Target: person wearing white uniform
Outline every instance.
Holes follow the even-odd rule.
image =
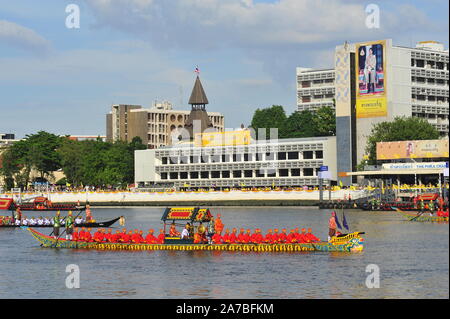
[[[186,226],[183,230],[181,234],[181,239],[188,239],[189,237],[188,225],[186,225]]]

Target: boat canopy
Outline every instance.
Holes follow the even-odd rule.
[[[418,201],[419,200],[423,200],[427,201],[432,200],[436,200],[439,196],[439,194],[437,193],[425,193],[417,196]]]
[[[168,220],[179,221],[203,222],[209,222],[213,216],[208,208],[190,207],[175,207],[171,208],[167,208],[164,212],[161,220],[165,222]]]
[[[13,199],[9,198],[0,198],[0,209],[3,210],[7,210],[12,209],[13,201]]]

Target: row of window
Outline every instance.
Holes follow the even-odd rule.
[[[300,153],[302,153],[304,159],[323,159],[323,151],[306,151],[300,152],[296,151],[296,152],[261,153],[228,154],[218,155],[210,155],[204,154],[200,156],[184,156],[162,157],[161,161],[163,165],[170,164],[185,164],[208,163],[220,163],[241,162],[258,161],[289,160],[296,160],[300,159]]]
[[[255,178],[274,177],[300,177],[298,176],[312,177],[317,176],[318,168],[305,168],[303,169],[279,169],[277,176],[277,171],[273,169],[271,170],[245,170],[223,171],[218,171],[186,172],[173,172],[169,173],[165,172],[161,173],[161,180],[175,180],[198,179],[231,178],[250,178],[257,177]]]

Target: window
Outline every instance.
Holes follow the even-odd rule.
[[[285,177],[289,176],[289,170],[287,169],[280,169],[279,172],[279,176],[281,177]]]
[[[165,172],[162,172],[161,175],[161,179],[163,180],[167,180],[168,176],[169,175]]]
[[[220,171],[212,171],[211,174],[211,178],[220,178]]]
[[[278,152],[278,160],[286,160],[286,152]]]
[[[242,171],[238,170],[234,170],[236,171],[233,171],[233,177],[237,178],[241,178],[242,176]]]
[[[202,171],[200,175],[202,179],[208,179],[209,177],[209,172],[207,171]]]
[[[313,159],[313,151],[304,151],[303,154],[303,159]]]
[[[244,173],[244,177],[253,177],[253,171],[251,170],[245,170]]]
[[[275,153],[271,152],[272,153],[266,153],[266,160],[269,161],[275,160]]]
[[[312,168],[304,168],[303,171],[303,175],[306,176],[314,176],[314,169]]]
[[[230,178],[230,171],[222,171],[222,178]]]
[[[316,159],[323,159],[323,151],[316,151]]]
[[[180,172],[180,179],[188,179],[188,173],[186,172]]]
[[[255,176],[258,178],[266,177],[265,176],[264,170],[257,169],[256,171],[255,169]]]
[[[291,176],[300,176],[300,169],[291,169]]]
[[[199,173],[197,172],[190,172],[191,179],[198,179],[199,177]]]
[[[170,174],[170,178],[171,180],[174,179],[178,179],[178,173],[176,172],[171,172]]]
[[[168,158],[166,157],[162,157],[162,164],[167,164],[168,162]]]
[[[288,152],[288,159],[292,160],[293,159],[299,159],[299,153],[297,152]]]

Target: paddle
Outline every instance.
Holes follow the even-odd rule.
[[[426,212],[424,211],[421,212],[416,216],[409,220],[409,221],[413,221],[419,217],[424,213]]]

